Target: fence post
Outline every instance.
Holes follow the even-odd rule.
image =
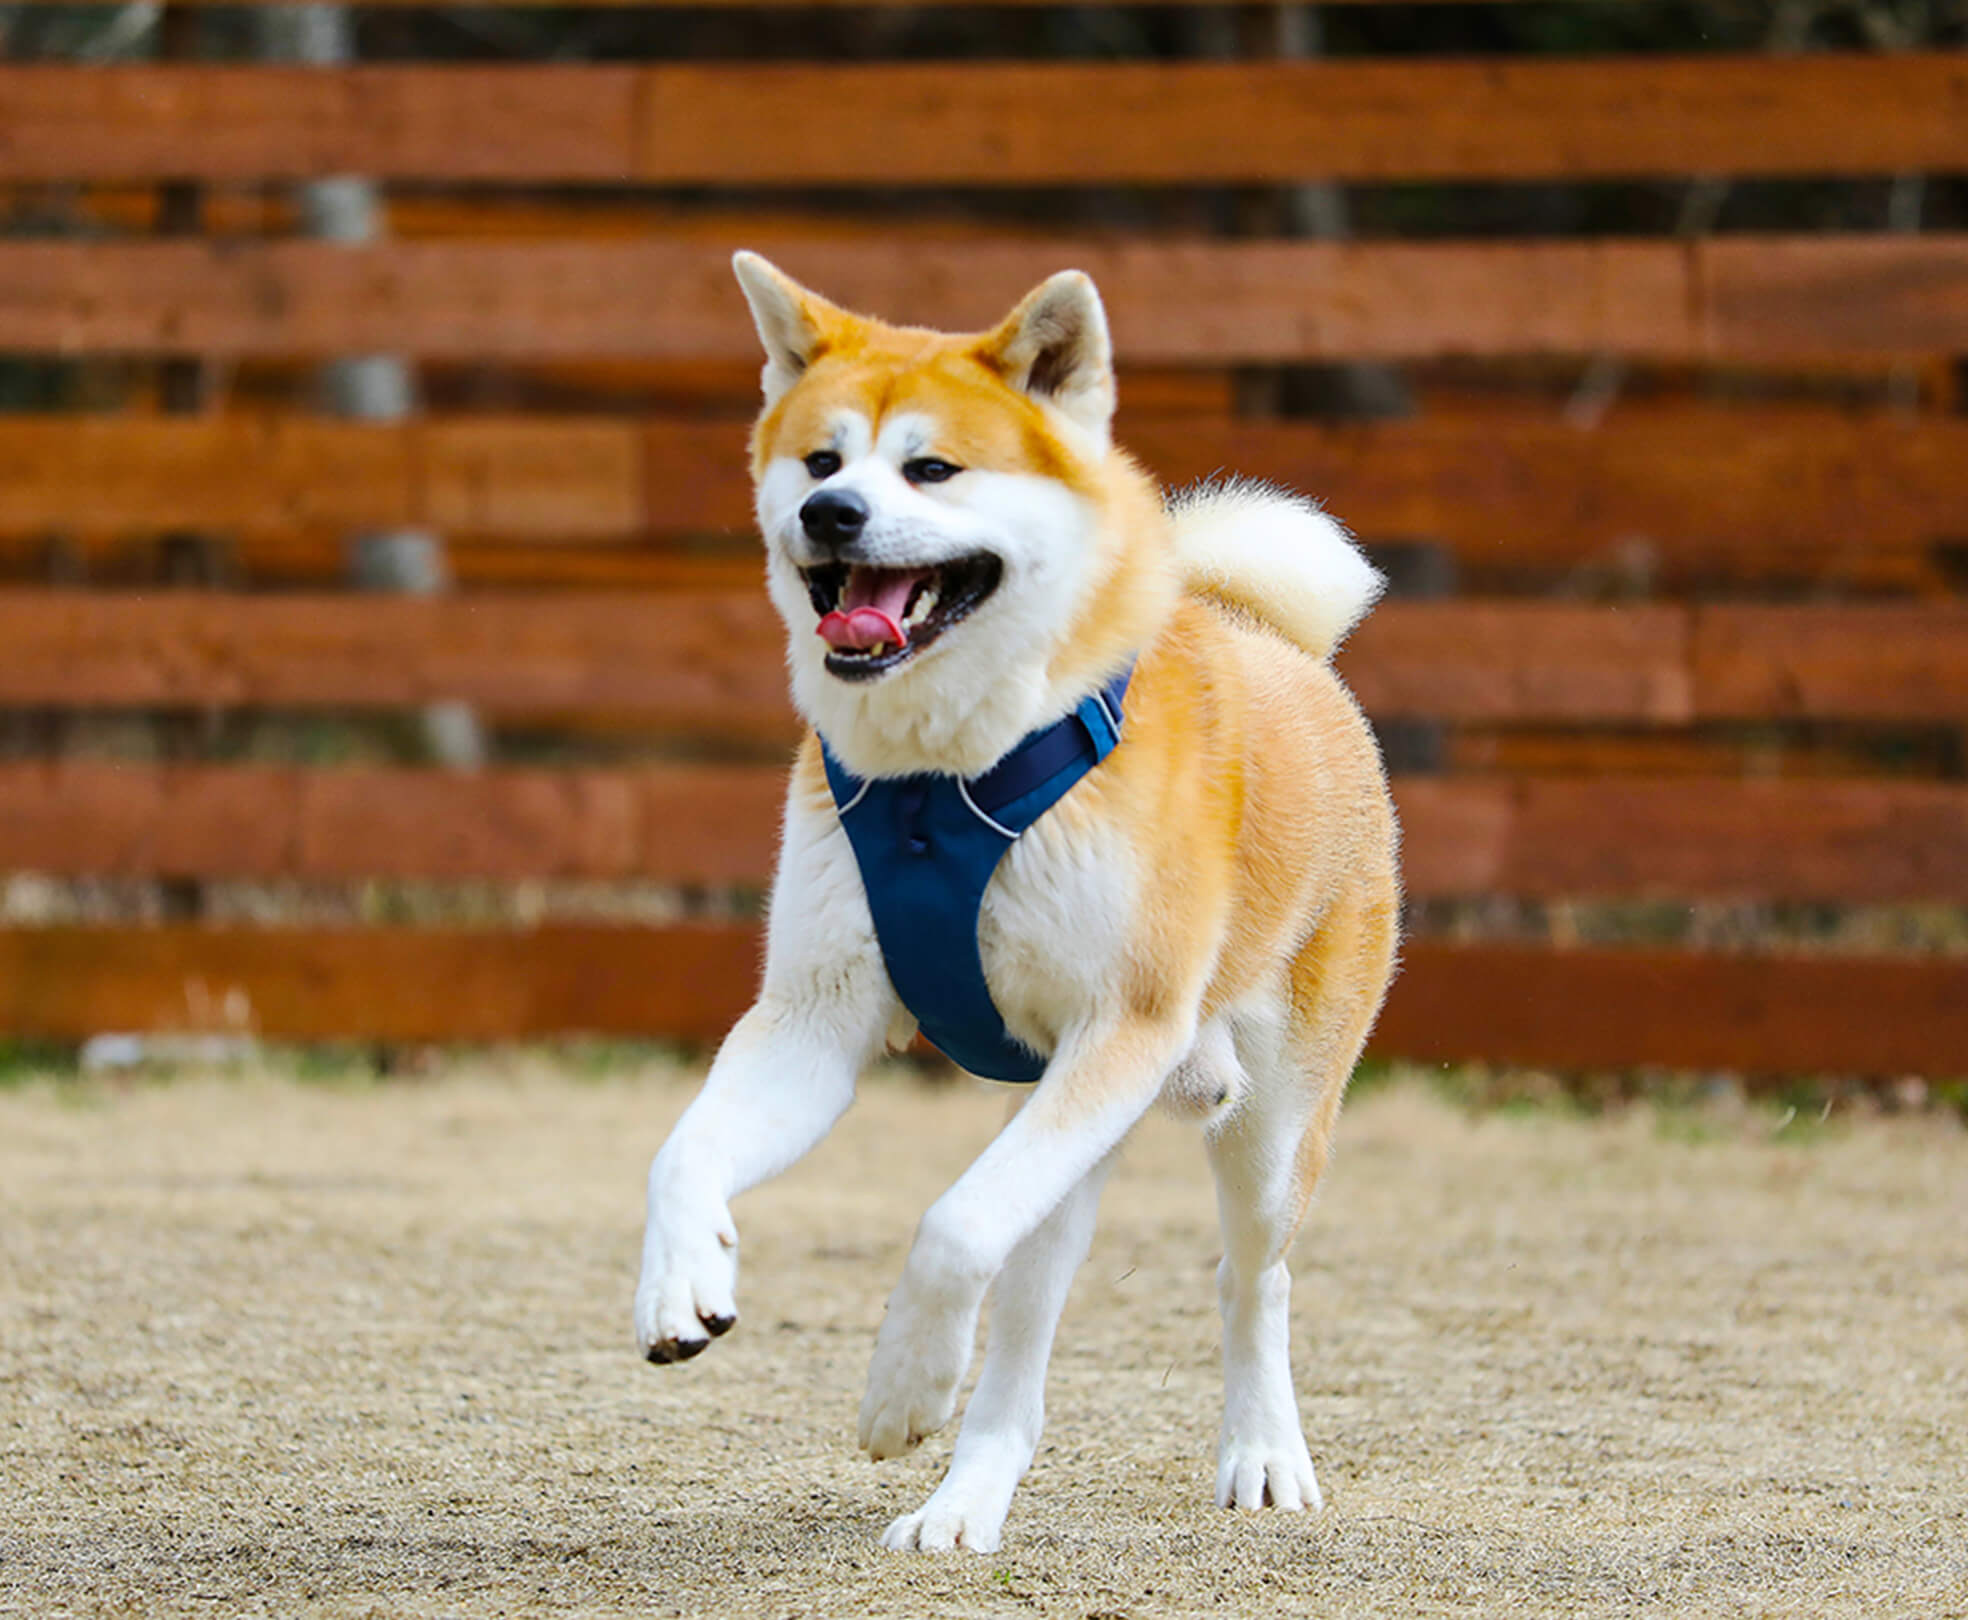
[[[451,583],[442,540],[417,528],[356,534],[349,543],[353,582],[364,588],[420,595],[442,593]],[[408,363],[394,354],[338,357],[324,365],[319,382],[327,409],[345,418],[373,421],[400,421],[415,412],[415,385]],[[346,6],[307,5],[263,7],[254,18],[265,59],[328,67],[351,64],[356,58],[352,21]],[[297,189],[303,229],[308,236],[334,242],[367,243],[386,234],[375,182],[360,177],[338,176],[305,183]],[[461,768],[482,766],[487,750],[475,712],[466,704],[448,700],[427,705],[420,714],[425,750],[440,763]]]

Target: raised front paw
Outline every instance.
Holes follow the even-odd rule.
[[[643,1266],[635,1303],[635,1330],[640,1351],[649,1362],[664,1364],[687,1360],[704,1351],[711,1339],[728,1331],[738,1319],[735,1301],[737,1234],[722,1204],[694,1212],[676,1208],[653,1210],[645,1240]]]

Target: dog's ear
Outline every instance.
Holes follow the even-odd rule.
[[[1091,278],[1076,269],[1055,274],[1026,296],[1006,320],[985,338],[981,354],[1012,385],[1052,406],[1106,447],[1116,401],[1111,342],[1102,302]]]
[[[766,405],[769,409],[795,384],[823,347],[823,332],[830,318],[842,313],[756,253],[741,250],[733,255],[732,268],[747,302],[767,358],[761,381]]]

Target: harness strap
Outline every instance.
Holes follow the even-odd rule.
[[[1047,1059],[1011,1037],[986,985],[976,933],[983,895],[1006,849],[1119,744],[1130,666],[1059,721],[1030,734],[988,771],[970,780],[942,774],[861,780],[841,766],[823,742],[823,760],[840,819],[856,855],[883,957],[893,985],[928,1039],[961,1066],[985,1078],[1031,1083],[1041,1076]]]

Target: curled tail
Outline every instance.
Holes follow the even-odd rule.
[[[1235,481],[1197,486],[1174,495],[1168,508],[1187,589],[1247,613],[1317,658],[1327,658],[1379,597],[1385,582],[1339,523],[1312,501],[1263,483]]]

